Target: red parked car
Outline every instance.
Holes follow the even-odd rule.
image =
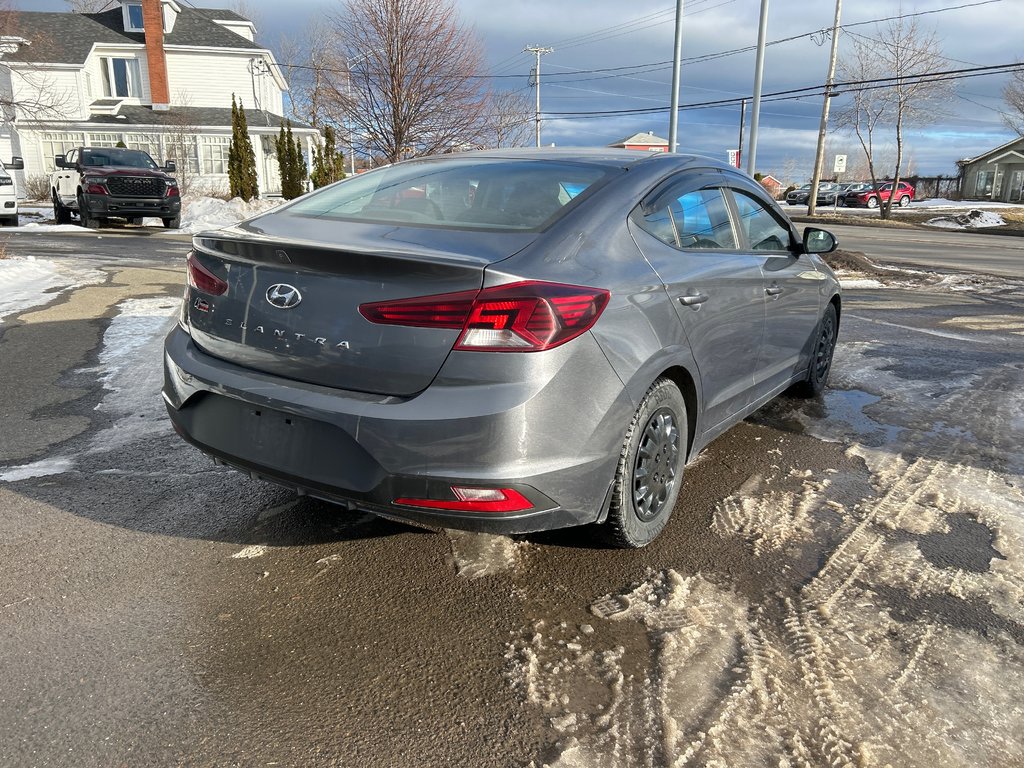
[[[880,186],[876,189],[869,189],[860,192],[848,194],[844,199],[845,206],[864,206],[870,208],[877,208],[880,202],[887,202],[892,194],[893,185],[891,181]],[[900,207],[907,207],[914,198],[914,187],[907,182],[900,182],[898,186],[895,201]]]

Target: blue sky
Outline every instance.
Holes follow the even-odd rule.
[[[527,89],[532,58],[521,51],[528,43],[555,48],[542,62],[542,108],[544,112],[579,112],[668,106],[672,71],[668,67],[636,74],[590,73],[586,70],[666,62],[672,58],[674,2],[591,0],[515,0],[498,4],[492,0],[455,0],[463,22],[473,28],[483,44],[488,66],[496,89]],[[957,82],[955,95],[941,106],[933,124],[911,128],[906,142],[911,170],[923,174],[953,174],[956,159],[978,154],[1013,137],[999,117],[1006,74]],[[1022,0],[996,0],[987,4],[935,13],[920,20],[940,38],[948,69],[1007,63],[1020,58]],[[822,98],[818,96],[763,104],[757,156],[760,171],[799,177],[810,173]],[[685,0],[683,57],[697,57],[756,44],[760,0]],[[748,51],[682,67],[681,104],[750,95],[753,88],[754,54]],[[830,48],[824,37],[805,37],[767,48],[763,91],[769,93],[823,82]],[[600,146],[642,130],[668,136],[668,115],[610,116],[598,119],[550,119],[544,123],[543,141],[564,146]],[[682,111],[679,130],[680,150],[722,158],[738,141],[739,106]],[[262,40],[273,49],[281,36],[301,39],[304,27],[313,20],[326,18],[341,6],[337,0],[246,0],[258,23]],[[768,18],[769,42],[831,27],[834,11],[833,0],[771,0]],[[948,8],[979,0],[845,0],[842,22],[849,24],[895,15]],[[62,0],[20,0],[23,10],[64,10]],[[837,136],[829,141],[833,151],[857,152],[854,141]],[[230,7],[231,1],[191,0],[201,7]],[[840,36],[840,56],[849,47],[849,36]],[[871,35],[872,26],[860,26],[855,31]]]

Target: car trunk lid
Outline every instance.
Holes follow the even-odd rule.
[[[193,339],[207,353],[243,366],[290,379],[336,388],[407,397],[425,389],[436,375],[457,340],[460,330],[372,324],[359,313],[360,304],[428,295],[479,291],[486,266],[516,253],[536,236],[529,233],[497,233],[335,222],[291,216],[286,227],[264,217],[238,227],[196,237],[193,258],[205,270],[227,285],[222,295],[212,295],[193,287],[189,289],[187,313]]]

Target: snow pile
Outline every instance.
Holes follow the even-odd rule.
[[[956,215],[936,217],[927,221],[925,225],[949,229],[974,229],[1004,226],[1006,222],[997,213],[973,209],[965,213]]]
[[[255,199],[247,203],[240,198],[234,198],[228,201],[210,197],[198,197],[185,201],[181,219],[180,231],[192,234],[207,230],[213,230],[228,227],[272,209],[284,202],[280,199],[269,200],[263,199]]]
[[[103,274],[96,270],[71,267],[48,260],[36,260],[33,256],[28,258],[0,259],[0,283],[5,287],[0,299],[0,320],[9,315],[17,314],[31,307],[47,303],[55,294],[72,287],[103,281]]]

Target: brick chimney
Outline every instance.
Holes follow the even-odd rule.
[[[170,105],[166,58],[163,43],[163,16],[161,0],[142,0],[143,22],[152,108],[158,111],[168,110]]]

